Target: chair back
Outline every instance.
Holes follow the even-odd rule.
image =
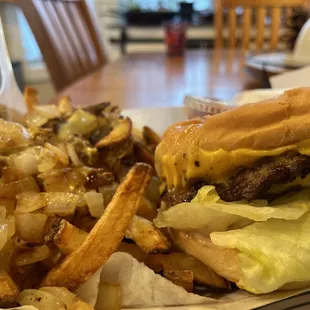
[[[59,91],[86,75],[97,69],[105,64],[107,60],[96,24],[95,18],[87,4],[86,0],[11,0],[11,2],[18,4],[22,10],[36,39],[56,89]]]
[[[224,38],[223,34],[224,26],[224,12],[227,12],[228,40],[227,46],[231,48],[236,48],[238,41],[237,33],[239,28],[241,28],[240,40],[242,48],[247,50],[250,46],[251,35],[251,31],[253,28],[256,30],[255,35],[256,39],[255,40],[256,49],[262,49],[264,45],[266,28],[269,27],[269,49],[276,49],[279,42],[279,38],[281,22],[281,16],[290,14],[292,8],[301,7],[306,7],[308,3],[308,0],[257,0],[253,1],[247,0],[215,0],[215,6],[216,10],[215,15],[216,41],[216,47],[223,47],[224,43]],[[240,13],[237,17],[237,9]],[[266,23],[266,19],[271,22]],[[254,20],[256,24],[252,24]],[[241,27],[237,27],[239,23]]]

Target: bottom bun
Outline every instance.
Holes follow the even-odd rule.
[[[169,230],[172,239],[174,243],[179,249],[201,261],[203,263],[211,268],[217,273],[232,282],[235,282],[238,287],[242,289],[243,288],[240,284],[241,273],[240,262],[238,256],[239,251],[234,249],[229,249],[217,246],[212,243],[209,236],[198,232],[197,233],[173,230]],[[300,282],[290,282],[279,288],[278,290],[291,290],[304,289],[310,286],[310,281],[304,281]]]
[[[179,248],[186,253],[191,255],[205,264],[211,268],[217,273],[230,281],[237,283],[239,282],[241,273],[239,260],[238,257],[238,250],[224,248],[214,245],[211,241],[209,236],[198,233],[190,233],[181,231],[171,230],[170,233],[175,245]]]

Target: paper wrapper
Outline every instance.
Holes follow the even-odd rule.
[[[94,307],[96,304],[98,296],[100,280],[100,276],[102,271],[102,268],[100,268],[87,282],[83,284],[77,289],[75,293],[82,299],[90,305]]]
[[[142,263],[139,262],[127,253],[122,253],[114,253],[109,260],[103,267],[101,275],[101,280],[108,283],[119,283],[122,288],[123,306],[128,307],[144,307],[151,306],[174,305],[184,305],[197,304],[205,302],[205,298],[194,294],[187,293],[184,289],[173,284],[173,283],[161,276],[156,274]],[[209,302],[213,302],[211,298]]]
[[[108,283],[119,283],[122,288],[122,302],[124,309],[158,309],[184,309],[193,310],[204,309],[209,310],[213,309],[224,310],[233,309],[244,310],[253,309],[279,301],[305,292],[309,293],[281,302],[269,306],[265,310],[273,310],[286,309],[288,305],[303,304],[308,301],[310,306],[310,290],[286,291],[280,291],[269,294],[261,295],[254,295],[241,290],[221,296],[215,299],[202,296],[186,292],[183,288],[177,286],[161,276],[156,274],[142,263],[139,262],[128,254],[120,253],[114,253],[102,269],[100,277],[101,281]],[[90,302],[86,297],[84,290],[98,292],[98,287],[93,286],[94,283],[99,283],[99,272],[97,272],[90,282],[85,284],[77,291],[84,300]],[[95,309],[101,310],[100,305],[97,304]]]

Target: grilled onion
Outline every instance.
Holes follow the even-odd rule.
[[[83,166],[83,164],[80,160],[76,152],[75,146],[71,143],[67,143],[66,145],[69,156],[74,166],[77,167]]]
[[[15,227],[16,226],[15,224],[15,220],[14,216],[10,215],[8,215],[6,219],[6,223],[8,227],[8,236],[9,238],[13,236],[15,233],[15,229],[16,231]]]
[[[85,193],[85,197],[89,210],[90,214],[94,217],[99,217],[103,214],[104,210],[104,199],[102,194],[94,191],[89,192]]]
[[[38,246],[33,248],[18,255],[15,260],[15,264],[16,266],[20,266],[29,265],[43,260],[47,258],[51,255],[51,251],[47,245],[41,245],[43,246]]]
[[[8,226],[5,220],[0,218],[0,251],[3,248],[6,243],[8,239]]]
[[[50,216],[58,215],[59,216],[66,216],[71,215],[74,213],[79,201],[79,195],[78,195],[71,193],[65,193],[59,192],[61,193],[45,193],[46,205],[46,206],[43,210],[44,213]]]
[[[11,199],[15,199],[16,195],[17,195],[25,191],[28,191],[39,192],[39,188],[34,178],[32,177],[27,177],[27,178],[13,182],[9,183],[0,183],[0,197],[5,198]]]
[[[60,117],[60,113],[58,110],[56,105],[37,105],[39,106],[35,106],[34,109],[35,111],[44,117],[51,119],[55,118]]]
[[[45,147],[54,153],[59,161],[64,164],[67,165],[69,164],[69,161],[68,154],[59,148],[49,143],[45,143]]]
[[[43,235],[44,229],[47,219],[47,215],[43,214],[26,213],[24,214],[16,214],[15,218],[16,220],[16,229],[21,238],[25,241],[30,242],[38,243],[43,241]]]
[[[41,193],[31,192],[24,192],[16,196],[17,200],[16,209],[15,213],[30,213],[38,210],[42,208],[46,205],[46,202],[44,197]]]
[[[23,291],[18,295],[17,300],[18,303],[23,306],[26,305],[30,305],[35,307],[40,310],[54,310],[67,309],[66,304],[58,298],[53,295],[49,293],[44,291],[31,289],[28,289]]]
[[[70,309],[76,300],[77,299],[76,295],[71,292],[67,289],[63,287],[43,287],[38,290],[40,291],[49,293],[57,298],[63,302],[64,302],[68,309]]]
[[[48,172],[39,174],[38,177],[43,180],[44,187],[47,192],[74,192],[84,185],[86,181],[86,176],[82,173],[76,169],[66,168]]]

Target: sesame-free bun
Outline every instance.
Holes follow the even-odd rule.
[[[257,103],[244,105],[204,119],[197,119],[181,122],[171,125],[165,133],[162,141],[156,149],[156,168],[160,177],[167,182],[169,187],[185,185],[189,179],[198,178],[203,178],[213,181],[218,181],[223,179],[238,167],[251,164],[256,160],[264,156],[276,156],[290,149],[300,150],[305,148],[304,140],[310,139],[310,88],[299,88],[284,92],[281,96]],[[304,141],[301,146],[299,141]]]

